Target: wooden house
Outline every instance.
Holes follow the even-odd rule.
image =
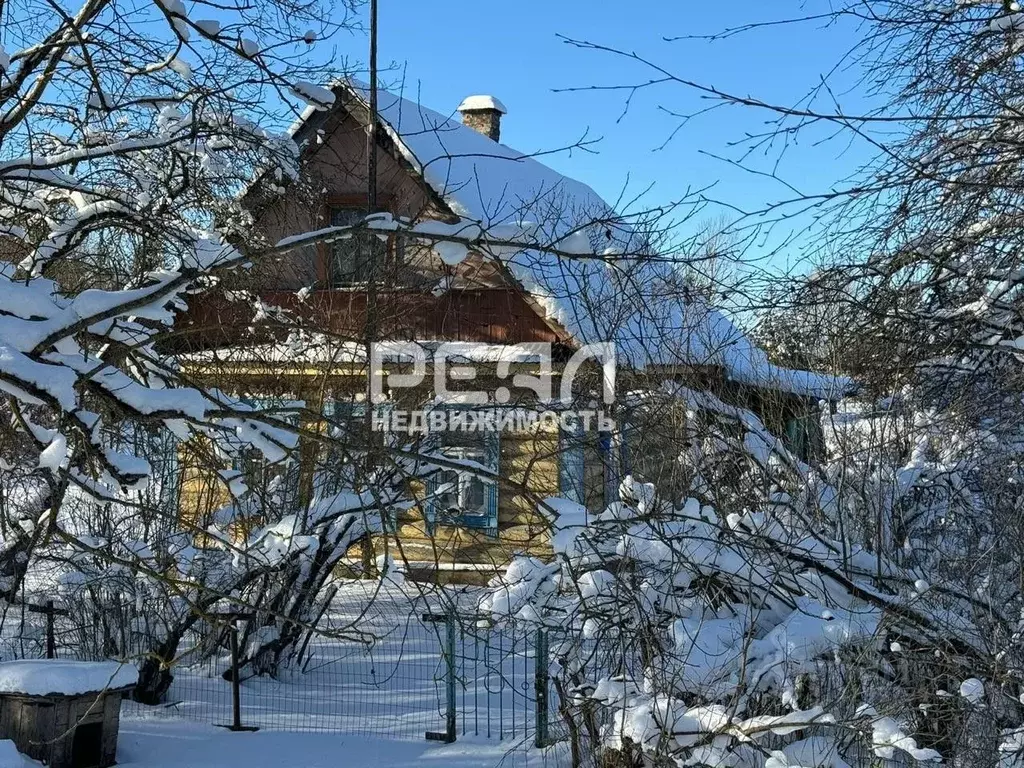
[[[418,343],[432,355],[443,351],[449,365],[474,365],[476,378],[452,388],[494,391],[505,385],[504,408],[540,408],[528,387],[507,386],[511,376],[535,374],[540,363],[529,345],[546,345],[557,376],[581,346],[609,341],[615,349],[620,393],[671,380],[757,412],[768,428],[807,457],[815,452],[814,412],[819,402],[844,396],[850,382],[827,376],[775,367],[726,317],[688,290],[679,270],[653,253],[639,225],[616,213],[588,187],[499,142],[504,106],[493,97],[470,97],[459,107],[460,121],[399,96],[379,90],[377,118],[371,120],[367,87],[345,80],[333,85],[334,105],[308,111],[291,131],[301,156],[301,178],[287,183],[268,175],[255,181],[244,199],[251,215],[246,240],[273,244],[299,233],[362,222],[367,214],[368,135],[376,140],[377,211],[418,231],[487,232],[495,239],[526,232],[539,247],[472,248],[373,231],[291,252],[276,261],[260,263],[226,287],[192,301],[178,345],[187,369],[201,379],[270,407],[301,400],[295,416],[309,435],[367,421],[367,339]],[[494,566],[520,551],[545,551],[545,523],[536,514],[536,499],[561,493],[597,510],[623,473],[650,471],[650,456],[630,457],[630,434],[662,428],[667,451],[682,422],[667,414],[626,428],[572,434],[548,421],[520,430],[438,435],[436,449],[454,463],[412,489],[418,503],[396,519],[386,540],[410,561]],[[185,462],[182,471],[182,511],[200,522],[227,498],[220,478],[199,462]],[[304,502],[331,489],[316,488],[314,467],[332,463],[330,452],[304,438],[290,494]],[[436,360],[430,357],[426,384],[390,394],[389,407],[439,406],[431,386]],[[585,364],[577,394],[583,403],[601,390],[599,365]],[[487,468],[489,476],[458,471],[458,463]],[[275,319],[279,313],[300,321],[301,331]],[[440,405],[457,410],[458,396]],[[397,357],[387,370],[403,367]]]

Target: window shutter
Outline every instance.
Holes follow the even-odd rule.
[[[618,488],[621,480],[619,472],[619,463],[616,449],[619,445],[618,434],[611,432],[603,431],[598,434],[599,448],[604,476],[604,504],[608,505],[618,500]]]
[[[394,408],[394,402],[386,402],[372,407],[378,421],[383,424],[391,424],[391,413]],[[384,512],[384,521],[396,534],[400,526],[399,510],[392,507]],[[383,431],[381,437],[385,446],[402,447],[402,442],[399,436],[389,431]],[[365,406],[360,406],[361,413],[365,413]]]
[[[428,534],[432,535],[437,521],[439,506],[437,497],[441,482],[442,469],[436,467],[425,479],[425,496],[422,508],[422,513]],[[433,452],[441,453],[441,442],[437,435],[428,434],[421,446],[421,450],[426,454]],[[424,415],[425,419],[424,423],[429,425],[429,412]]]
[[[572,428],[560,430],[558,455],[559,469],[559,489],[560,495],[579,504],[585,504],[584,472],[585,460],[584,435],[578,422],[574,422]]]
[[[620,424],[616,436],[618,440],[618,454],[620,470],[620,478],[633,474],[635,470],[633,456],[636,449],[634,438],[635,428],[629,421],[624,419],[623,423]]]
[[[498,532],[499,498],[499,483],[495,480],[485,483],[485,504],[487,515],[487,530],[490,535],[496,536]],[[500,469],[500,433],[496,430],[485,433],[486,467],[497,475]]]
[[[300,499],[301,469],[301,452],[299,444],[286,461],[288,462],[283,468],[282,498],[285,505],[289,507],[298,506]],[[279,419],[294,427],[299,427],[299,413],[288,413],[279,415]]]
[[[330,398],[325,398],[323,406],[323,412],[326,422],[326,429],[329,440],[324,455],[319,478],[314,478],[314,495],[330,496],[342,490],[344,475],[342,470],[344,457],[343,453],[337,446],[337,441],[341,439],[340,430],[348,425],[351,414],[351,403]]]
[[[628,412],[624,411],[620,416],[615,431],[608,433],[602,433],[601,437],[607,447],[607,452],[604,456],[606,469],[605,496],[606,504],[619,501],[619,486],[626,476],[634,474],[637,470],[634,460],[637,454],[638,425],[629,419]]]
[[[422,512],[427,529],[429,533],[433,532],[437,514],[437,495],[440,485],[440,470],[436,470],[427,477],[425,484],[425,498],[423,504]]]

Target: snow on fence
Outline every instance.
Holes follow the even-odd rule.
[[[239,715],[243,725],[275,730],[332,732],[408,740],[430,738],[450,740],[467,736],[524,745],[545,744],[553,739],[548,713],[552,709],[545,638],[529,627],[486,625],[469,610],[459,610],[450,593],[423,595],[406,588],[359,581],[344,584],[315,632],[302,639],[296,661],[273,676],[241,674]],[[57,608],[49,613],[11,607],[0,631],[0,660],[45,657],[51,642],[57,658],[95,659],[140,657],[146,650],[130,631],[132,606],[100,616]],[[183,641],[165,703],[155,707],[130,706],[133,713],[230,725],[233,717],[229,632],[202,627]]]

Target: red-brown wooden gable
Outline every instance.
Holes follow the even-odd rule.
[[[377,300],[378,338],[398,340],[411,339],[479,342],[503,344],[559,341],[554,332],[527,302],[519,290],[511,289],[459,289],[439,296],[414,292],[380,293]],[[263,340],[280,325],[272,321],[261,323],[255,338],[247,331],[252,325],[253,307],[245,302],[230,302],[219,295],[212,293],[190,299],[190,307],[176,326],[182,332],[173,347],[180,351],[206,349]],[[293,312],[305,330],[326,332],[342,338],[362,340],[366,321],[366,293],[354,290],[315,290],[301,301],[293,291],[264,291],[259,294],[265,303]]]

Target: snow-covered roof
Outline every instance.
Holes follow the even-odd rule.
[[[517,238],[535,246],[494,252],[533,299],[539,310],[581,344],[615,341],[620,363],[640,368],[652,365],[720,366],[732,380],[752,386],[775,389],[817,399],[837,399],[855,389],[850,379],[781,368],[770,363],[765,353],[719,311],[688,289],[678,267],[668,259],[643,258],[650,246],[628,217],[619,214],[587,185],[563,174],[450,118],[388,91],[377,89],[378,119],[400,154],[455,215],[499,239]],[[335,89],[366,107],[370,90],[365,84],[347,80],[333,83]],[[314,104],[291,129],[297,141],[304,141],[302,126],[317,109]],[[558,249],[563,255],[552,254],[546,247]]]
[[[19,694],[31,696],[64,695],[81,695],[123,688],[137,683],[138,674],[135,665],[116,662],[87,662],[56,659],[22,660],[0,662],[0,694]]]
[[[608,217],[615,223],[622,220],[588,185],[565,176],[527,155],[493,140],[461,123],[396,94],[378,88],[377,107],[379,120],[403,157],[456,215],[494,227],[502,224],[523,225],[527,217],[538,223],[544,233],[564,237],[573,231],[567,224],[588,214],[591,218]],[[370,87],[355,80],[344,80],[332,85],[367,106]],[[301,143],[302,126],[323,107],[310,105],[290,130]],[[557,222],[547,215],[555,205],[568,208]]]
[[[493,110],[507,115],[507,110],[503,103],[494,96],[486,95],[473,95],[465,98],[457,108],[458,112],[485,110]]]

